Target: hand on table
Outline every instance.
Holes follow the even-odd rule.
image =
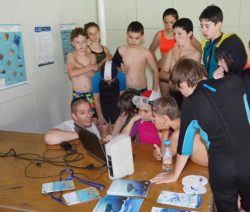
[[[176,182],[178,178],[178,177],[175,176],[174,173],[170,173],[172,174],[162,172],[162,173],[159,174],[154,177],[155,178],[150,179],[150,182],[153,183],[159,184],[164,183],[169,183]]]

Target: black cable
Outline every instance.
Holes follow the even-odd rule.
[[[58,151],[63,149],[46,149],[41,157],[39,154],[29,153],[27,153],[17,154],[14,148],[10,148],[10,150],[6,153],[0,153],[0,157],[13,157],[17,159],[26,160],[30,162],[25,168],[24,173],[25,176],[31,178],[48,178],[57,176],[59,175],[41,176],[32,176],[28,175],[28,167],[29,169],[31,165],[34,165],[38,167],[42,166],[42,164],[46,163],[57,166],[62,167],[67,167],[80,169],[91,170],[96,170],[100,171],[100,173],[97,177],[93,179],[84,174],[80,173],[77,174],[81,174],[87,178],[91,180],[96,180],[100,178],[103,173],[107,171],[107,169],[106,165],[101,166],[97,167],[92,164],[90,164],[86,166],[76,166],[71,163],[74,163],[80,161],[84,159],[84,154],[77,151],[76,144],[71,151],[59,156],[53,157],[48,157],[46,154],[50,151],[54,150]]]
[[[35,179],[42,179],[56,177],[60,176],[58,174],[54,175],[40,176],[33,176],[28,174],[28,170],[32,165],[37,167],[37,163],[35,163],[31,161],[25,168],[24,173],[25,177]],[[77,172],[73,174],[77,175],[81,175],[87,179],[92,181],[96,181],[99,180],[104,173],[107,172],[107,168],[102,170],[100,169],[101,170],[97,170],[99,171],[99,175],[98,175],[94,178],[90,177],[86,174]]]

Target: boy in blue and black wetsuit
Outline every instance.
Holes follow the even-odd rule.
[[[202,65],[190,59],[180,59],[176,64],[171,73],[170,79],[177,87],[185,97],[182,105],[181,124],[180,132],[177,151],[178,152],[175,170],[172,175],[159,175],[150,181],[157,183],[167,183],[176,181],[181,173],[190,155],[192,155],[194,135],[199,130],[201,136],[204,140],[208,149],[209,179],[212,191],[218,211],[229,212],[233,212],[238,211],[238,194],[241,198],[241,207],[247,211],[250,211],[250,159],[249,155],[250,149],[250,111],[244,87],[240,78],[235,75],[229,75],[221,79],[215,80],[206,80],[206,71]]]
[[[222,10],[218,7],[214,5],[209,6],[203,10],[199,18],[202,31],[203,34],[206,39],[204,40],[202,44],[203,56],[203,63],[208,73],[208,77],[209,79],[213,79],[213,74],[216,69],[217,69],[217,65],[218,61],[215,54],[216,47],[218,43],[222,42],[224,39],[226,35],[221,32],[222,23],[223,19],[223,15]]]
[[[242,80],[245,87],[248,98],[249,104],[250,102],[250,68],[248,62],[248,56],[244,45],[241,39],[236,34],[232,34],[232,35],[226,38],[216,49],[216,55],[218,59],[218,67],[215,71],[213,75],[214,79],[218,79],[223,77],[229,74],[234,74],[239,76]]]

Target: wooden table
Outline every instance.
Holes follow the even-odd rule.
[[[18,159],[14,157],[0,157],[0,165],[1,169],[0,180],[0,211],[60,211],[92,211],[99,200],[97,200],[72,206],[63,205],[53,200],[49,196],[41,194],[41,184],[59,180],[58,173],[65,168],[52,165],[46,163],[38,164],[33,164],[28,167],[29,161]],[[51,146],[46,145],[43,140],[43,135],[39,134],[24,133],[0,131],[0,151],[1,155],[8,152],[10,148],[15,148],[16,154],[31,153],[42,155],[46,149],[49,149],[46,155],[50,157],[61,155],[65,153],[59,145]],[[125,179],[148,180],[161,171],[161,163],[155,160],[152,155],[153,146],[145,145],[133,144],[133,151],[135,155],[134,161],[135,169],[135,173],[131,176],[126,177]],[[170,208],[175,208],[168,205],[157,204],[156,201],[161,190],[165,190],[179,192],[183,192],[181,181],[182,177],[187,175],[194,174],[202,175],[208,177],[208,170],[189,161],[177,183],[156,185],[152,184],[141,208],[141,211],[146,212],[151,210],[152,206]],[[202,196],[202,204],[198,211],[206,212],[211,210],[211,201],[212,197],[210,187],[207,185],[208,192]],[[109,179],[107,171],[101,175],[100,179],[96,181],[105,185],[106,189],[100,192],[101,196],[105,196],[107,191],[112,181]],[[100,171],[93,170],[91,171],[79,169],[74,169],[75,172],[84,174],[90,178],[95,178],[100,175]],[[75,164],[85,166],[92,163],[98,166],[100,162],[85,154],[85,158],[81,161]],[[88,186],[75,181],[76,190],[87,188]],[[78,151],[85,153],[79,141],[75,141]],[[54,177],[46,178],[31,178],[25,177],[25,167],[27,176],[38,177],[44,177],[54,175]],[[79,175],[80,178],[87,179],[86,177]]]

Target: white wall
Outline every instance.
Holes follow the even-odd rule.
[[[93,0],[18,0],[10,0],[6,1],[0,0],[1,5],[0,22],[2,24],[18,23],[22,25],[26,69],[27,73],[28,84],[6,90],[0,91],[0,129],[19,131],[44,132],[55,125],[70,117],[69,106],[71,98],[71,86],[67,75],[64,71],[63,57],[59,27],[60,23],[70,23],[75,22],[79,27],[85,23],[91,21],[97,21],[97,3]],[[213,3],[221,7],[224,14],[224,32],[235,32],[239,34],[247,47],[250,34],[250,19],[247,14],[250,9],[250,0],[213,0],[125,0],[105,0],[105,4],[107,36],[107,44],[113,54],[117,47],[125,43],[126,39],[125,35],[127,26],[131,21],[138,20],[145,26],[145,37],[144,46],[148,47],[156,31],[162,28],[162,14],[165,9],[172,6],[178,10],[180,17],[188,17],[194,22],[194,34],[201,42],[203,38],[200,29],[198,17],[203,9],[207,6]],[[54,64],[38,68],[36,64],[36,56],[34,32],[34,26],[47,26],[51,26],[53,34]],[[152,83],[149,79],[149,85]]]
[[[76,23],[79,27],[88,21],[97,21],[96,6],[96,2],[92,0],[36,0],[32,1],[28,0],[10,0],[6,1],[0,0],[1,5],[0,20],[0,24],[21,24],[22,30],[27,79],[28,83],[24,85],[0,91],[0,130],[6,130],[40,132],[45,132],[50,128],[63,121],[70,118],[70,113],[69,106],[71,99],[71,85],[67,75],[63,61],[63,57],[60,32],[60,24],[65,23]],[[37,66],[34,29],[35,26],[51,26],[53,39],[54,64],[40,67]]]
[[[200,30],[199,16],[203,9],[209,5],[214,4],[219,6],[223,11],[224,17],[223,26],[223,30],[225,33],[234,32],[238,32],[247,48],[250,37],[250,20],[248,12],[250,9],[250,0],[191,0],[128,0],[124,1],[120,0],[105,0],[106,10],[106,20],[108,46],[113,53],[118,46],[126,42],[126,38],[125,35],[128,24],[132,21],[137,20],[143,24],[145,29],[145,36],[144,47],[149,47],[155,33],[163,27],[162,19],[162,15],[165,9],[172,7],[177,9],[180,17],[185,17],[189,18],[193,21],[195,37],[201,41],[204,39]],[[119,8],[114,10],[113,8]]]

